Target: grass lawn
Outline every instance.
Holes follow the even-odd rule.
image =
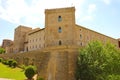
[[[1,62],[0,64],[0,78],[6,78],[18,80],[25,80],[26,78],[23,71],[21,70],[23,69],[17,68],[11,68],[7,66],[2,64]]]

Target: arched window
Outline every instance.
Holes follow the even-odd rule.
[[[61,27],[59,27],[58,32],[61,33],[62,31]]]
[[[59,45],[62,45],[62,43],[63,42],[59,41]]]
[[[62,17],[60,16],[58,16],[58,22],[61,22],[62,21]]]
[[[80,33],[80,39],[82,39],[82,35]]]

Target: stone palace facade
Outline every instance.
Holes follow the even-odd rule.
[[[3,40],[4,47],[6,49],[6,53],[14,53],[30,51],[44,49],[44,48],[62,46],[67,45],[81,47],[85,46],[91,41],[95,40],[99,40],[103,42],[104,43],[108,42],[108,41],[114,44],[118,47],[119,47],[119,39],[115,39],[105,35],[92,30],[86,28],[82,26],[76,24],[75,19],[75,8],[73,7],[67,7],[69,8],[64,8],[50,9],[46,9],[45,12],[45,28],[41,29],[39,28],[33,29],[30,27],[23,26],[21,25],[16,28],[14,34],[14,41],[10,41]]]

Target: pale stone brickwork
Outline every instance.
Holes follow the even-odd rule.
[[[49,48],[53,46],[54,47],[55,45],[55,47],[63,45],[64,46],[68,45],[77,46],[85,46],[91,41],[95,40],[99,40],[103,42],[103,43],[110,42],[114,44],[118,47],[118,39],[115,39],[102,34],[92,30],[86,28],[82,26],[76,24],[75,21],[75,9],[74,7],[70,7],[70,8],[51,9],[46,9],[45,12],[45,28],[41,29],[39,28],[33,29],[29,27],[21,26],[22,25],[18,26],[15,30],[14,39],[14,45],[11,45],[10,48],[14,47],[13,48],[11,51],[11,52],[13,51],[14,53],[26,51],[39,50],[49,47]],[[9,47],[7,47],[8,52],[10,51]]]
[[[13,41],[8,39],[4,39],[1,47],[4,48],[5,48],[13,43]]]
[[[14,38],[14,49],[13,47],[14,53],[16,53],[22,51],[24,51],[24,47],[26,34],[27,33],[33,29],[28,27],[22,26],[21,25],[19,26],[15,29]]]
[[[71,8],[65,8],[57,9],[45,10],[45,45],[46,47],[51,46],[67,45],[72,45],[74,44],[75,34],[76,30],[75,32],[75,8],[73,7]]]
[[[13,53],[14,44],[12,42],[12,44],[6,47],[5,50],[6,48],[6,53]]]
[[[1,47],[5,49],[6,51],[6,53],[10,53],[13,52],[13,41],[12,40],[4,39]]]
[[[76,37],[76,41],[77,43],[76,44],[80,46],[85,46],[91,41],[99,40],[104,43],[105,43],[109,42],[115,44],[118,48],[118,40],[105,35],[92,30],[86,28],[78,25],[76,25],[76,30],[77,34]]]
[[[41,49],[43,49],[45,45],[44,42],[45,41],[44,38],[44,29],[36,28],[38,29],[33,30],[32,32],[28,33],[28,51],[36,50]]]

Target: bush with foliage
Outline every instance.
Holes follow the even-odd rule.
[[[102,43],[98,41],[94,41],[94,42],[89,43],[85,48],[81,49],[78,57],[77,63],[76,78],[77,80],[81,79],[79,80],[119,80],[120,78],[120,51],[113,45],[109,43],[105,44],[102,44]]]
[[[6,60],[2,60],[2,62],[4,65],[8,65],[8,61]]]
[[[1,62],[6,65],[10,65],[8,66],[11,67],[15,68],[17,65],[17,61],[16,61],[12,59],[6,60],[2,60],[4,59],[0,58],[0,62]]]
[[[12,67],[15,68],[17,65],[17,61],[14,60],[12,63]]]
[[[26,67],[25,72],[26,73],[24,73],[26,77],[30,80],[32,80],[32,79],[36,72],[36,68],[35,67],[30,65],[31,66]]]
[[[0,58],[0,62],[4,61],[3,60],[3,58]]]
[[[9,59],[8,62],[9,67],[12,67],[12,64],[14,60],[13,59]]]
[[[1,54],[5,53],[5,49],[4,48],[0,48],[0,54]]]

